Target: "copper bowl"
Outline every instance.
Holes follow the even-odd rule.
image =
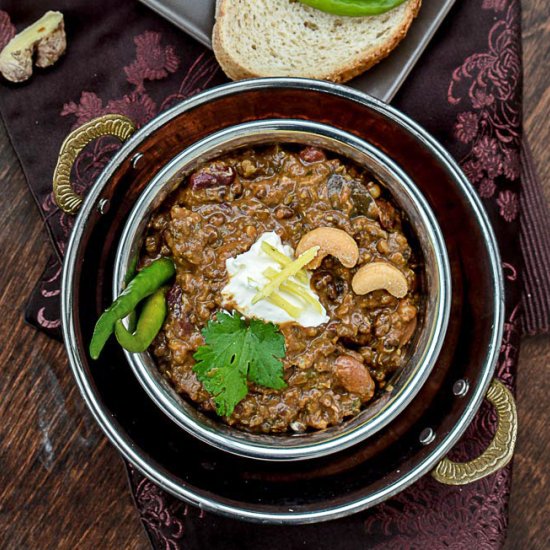
[[[504,291],[495,237],[478,198],[452,157],[425,131],[395,108],[346,87],[315,81],[283,78],[237,82],[203,92],[166,111],[130,137],[98,178],[82,206],[66,250],[62,292],[62,316],[64,339],[74,376],[92,413],[118,450],[143,473],[166,490],[187,501],[222,514],[253,521],[281,523],[315,522],[348,515],[387,499],[430,471],[441,482],[458,484],[476,480],[497,470],[511,459],[517,426],[512,396],[501,384],[492,380],[503,330]],[[113,269],[121,236],[130,212],[149,183],[182,150],[223,129],[247,122],[267,119],[314,121],[355,135],[389,157],[414,182],[436,216],[447,247],[452,289],[449,323],[439,356],[429,376],[407,408],[382,430],[348,448],[327,456],[301,461],[263,461],[240,457],[201,442],[169,419],[144,392],[115,342],[108,345],[96,363],[86,354],[96,318],[112,299]],[[125,139],[134,131],[130,120],[112,114],[78,128],[64,143],[54,181],[54,190],[59,206],[67,211],[76,210],[81,200],[70,187],[70,167],[79,150],[93,138],[110,133]],[[461,465],[445,458],[473,418],[486,394],[496,408],[499,419],[498,431],[487,452],[473,462]]]

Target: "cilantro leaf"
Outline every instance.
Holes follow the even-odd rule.
[[[254,356],[251,357],[248,374],[249,380],[259,385],[275,389],[281,389],[287,386],[282,377],[283,372],[282,363],[278,359],[284,357],[285,353],[284,337],[273,323],[266,323],[253,319],[250,322],[249,330],[255,337],[258,344],[256,347]]]
[[[217,414],[221,416],[230,416],[236,406],[248,393],[247,379],[254,383],[276,389],[283,389],[286,385],[283,378],[283,366],[280,360],[285,354],[284,338],[274,323],[267,323],[257,320],[251,320],[249,325],[236,314],[219,312],[215,321],[209,321],[202,333],[205,339],[206,345],[199,347],[194,357],[197,362],[193,369],[207,391],[213,396]]]

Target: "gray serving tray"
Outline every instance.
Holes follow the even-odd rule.
[[[424,0],[422,7],[417,18],[413,23],[407,36],[397,48],[390,55],[373,68],[348,83],[352,87],[372,95],[386,102],[390,102],[418,60],[439,26],[455,2],[455,0]],[[215,0],[139,0],[198,40],[207,47],[211,48],[211,35],[214,22]]]

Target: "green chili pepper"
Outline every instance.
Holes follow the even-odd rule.
[[[298,0],[301,2],[312,7],[331,14],[345,16],[366,16],[382,14],[402,4],[405,0]]]
[[[122,319],[131,313],[142,300],[155,292],[175,274],[175,267],[173,261],[167,258],[161,258],[154,261],[139,272],[130,282],[126,288],[107,310],[103,313],[96,323],[89,348],[90,356],[94,359],[98,358],[106,342],[114,330],[116,321]]]
[[[118,342],[122,347],[131,352],[136,353],[140,353],[146,351],[162,327],[167,311],[166,295],[167,287],[162,287],[146,299],[137,322],[137,327],[134,333],[131,333],[123,324],[121,320],[116,321],[115,326],[115,335]]]

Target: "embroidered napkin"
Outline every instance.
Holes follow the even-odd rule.
[[[458,2],[393,103],[427,128],[452,152],[481,196],[501,245],[506,283],[506,326],[496,375],[513,389],[523,317],[523,331],[532,334],[550,329],[550,233],[547,210],[527,152],[522,147],[521,118],[520,0],[464,0]],[[21,28],[37,19],[48,8],[64,12],[69,46],[66,54],[53,68],[39,71],[24,85],[0,84],[0,111],[52,241],[55,252],[33,294],[26,313],[28,321],[55,337],[60,337],[59,304],[60,264],[73,219],[58,210],[51,195],[51,177],[60,145],[70,129],[104,113],[123,113],[141,126],[163,110],[205,88],[226,81],[211,53],[143,6],[133,1],[44,0],[39,7],[31,0],[0,0],[0,48]],[[510,484],[510,467],[474,484],[458,488],[440,485],[428,476],[384,504],[348,518],[317,525],[289,527],[253,525],[202,512],[170,496],[129,466],[130,485],[146,531],[154,548],[310,548],[457,548],[498,548],[503,542],[507,524],[507,506]],[[73,171],[76,188],[85,192],[119,146],[106,139],[97,141],[80,156]],[[463,461],[480,453],[494,432],[495,417],[484,405],[451,457]]]

